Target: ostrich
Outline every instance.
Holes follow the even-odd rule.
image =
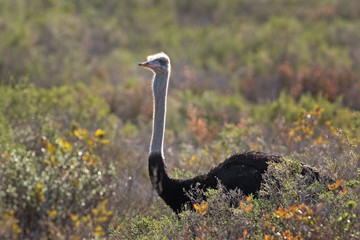
[[[195,187],[205,190],[211,188],[216,189],[219,181],[227,190],[239,189],[246,195],[255,194],[259,191],[262,181],[262,175],[267,169],[269,162],[280,162],[282,157],[258,152],[250,152],[240,153],[233,155],[217,166],[208,172],[190,179],[176,179],[172,178],[168,171],[165,161],[163,149],[163,143],[165,127],[166,108],[168,84],[171,71],[171,66],[169,57],[165,53],[161,52],[156,54],[148,56],[146,62],[139,63],[139,65],[150,69],[154,74],[152,85],[153,89],[153,125],[148,164],[149,174],[152,185],[158,194],[175,213],[179,213],[184,209],[185,204],[192,208],[191,201],[186,192]],[[312,170],[304,164],[302,174]]]

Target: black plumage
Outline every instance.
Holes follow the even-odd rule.
[[[262,175],[267,169],[269,162],[281,162],[280,157],[278,156],[257,152],[247,152],[233,155],[217,166],[208,172],[190,179],[181,180],[179,179],[173,179],[168,172],[165,162],[161,154],[155,153],[151,153],[149,157],[149,174],[153,186],[161,198],[177,213],[181,211],[186,204],[190,207],[192,207],[190,199],[186,192],[195,187],[205,190],[211,188],[216,189],[219,181],[227,190],[239,189],[246,195],[255,194],[260,190],[262,179]]]

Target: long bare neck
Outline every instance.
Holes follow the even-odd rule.
[[[163,143],[165,127],[166,111],[166,101],[167,97],[168,83],[170,72],[166,72],[162,74],[155,74],[153,82],[153,96],[154,100],[153,113],[153,129],[150,150],[151,153],[160,153],[163,157]]]

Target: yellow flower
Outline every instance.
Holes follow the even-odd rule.
[[[92,211],[94,215],[98,215],[99,211],[97,208],[94,208]]]
[[[288,133],[290,137],[293,137],[295,134],[295,130],[292,128],[291,128]]]
[[[270,222],[269,221],[265,221],[265,227],[270,228],[271,226]]]
[[[69,152],[73,151],[72,150],[72,148],[69,142],[63,140],[59,138],[57,141],[60,147],[64,148],[65,149]]]
[[[42,185],[38,183],[36,186],[36,190],[39,191],[41,191],[43,187]]]
[[[99,217],[95,219],[95,222],[105,222],[109,219],[105,216],[101,216],[103,217]]]
[[[48,209],[47,213],[50,218],[54,218],[57,214],[57,210],[55,210],[49,211]]]
[[[87,146],[89,147],[93,147],[94,145],[93,139],[92,141],[90,138],[87,142]]]
[[[47,150],[51,156],[52,155],[53,155],[56,149],[57,148],[50,143],[48,143],[47,146]]]
[[[318,138],[313,141],[318,145],[322,144],[324,142],[322,136],[319,136]]]
[[[94,165],[97,161],[97,159],[96,158],[92,160],[87,163],[88,166],[90,166]]]
[[[53,155],[52,157],[51,155],[50,160],[53,165],[57,165],[57,163]]]
[[[74,222],[78,220],[79,216],[74,214],[71,214],[71,218]]]
[[[74,130],[74,133],[76,137],[80,139],[84,139],[88,134],[88,131],[86,129],[82,129],[81,128]]]
[[[102,227],[98,225],[97,227],[96,225],[95,231],[93,233],[94,236],[97,237],[98,237],[102,236],[106,233],[104,232]]]
[[[90,157],[90,156],[87,152],[83,157],[84,162],[85,161],[88,161]]]
[[[101,129],[97,129],[95,133],[95,136],[99,138],[103,138],[105,136],[106,132],[106,131]]]
[[[274,236],[272,236],[265,234],[264,238],[266,239],[264,240],[273,240],[274,238]]]
[[[110,141],[107,139],[103,139],[99,142],[103,144],[108,144]]]
[[[90,215],[85,215],[87,216],[84,216],[81,218],[84,223],[88,222],[90,219]]]
[[[71,218],[73,222],[74,222],[76,227],[79,227],[81,223],[79,219],[79,216],[74,214],[71,214]]]
[[[10,157],[10,154],[7,152],[5,152],[1,155],[4,156],[6,158]]]

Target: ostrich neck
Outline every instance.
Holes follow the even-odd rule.
[[[153,85],[153,96],[154,100],[153,113],[153,129],[150,150],[151,153],[160,153],[163,157],[163,143],[165,127],[166,111],[166,104],[168,84],[169,72],[161,74],[156,74],[154,78]]]
[[[168,83],[169,74],[168,72],[163,74],[156,74],[153,81],[153,96],[154,100],[153,117],[153,129],[151,143],[150,147],[149,164],[149,175],[153,186],[161,197],[164,198],[169,188],[169,183],[172,181],[167,171],[166,165],[164,161],[163,150],[163,141],[165,128],[166,108],[166,103]]]

